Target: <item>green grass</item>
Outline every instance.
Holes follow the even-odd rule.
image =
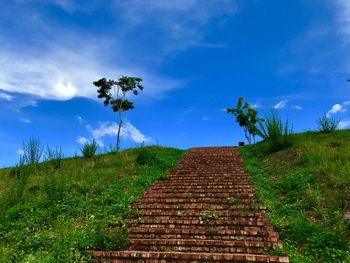
[[[241,149],[245,167],[252,177],[253,181],[257,187],[257,193],[260,199],[268,208],[268,215],[275,228],[280,234],[280,238],[284,245],[283,251],[278,251],[290,256],[292,262],[350,262],[349,244],[350,240],[350,225],[342,219],[346,212],[350,212],[350,130],[343,130],[328,134],[317,132],[308,132],[295,135],[293,146],[284,150],[269,154],[268,147],[264,142],[248,146]]]
[[[144,147],[111,154],[99,155],[89,159],[79,158],[63,159],[59,169],[49,162],[12,169],[0,169],[0,262],[89,262],[91,259],[85,251],[89,249],[112,249],[116,250],[125,248],[125,238],[127,234],[127,226],[138,218],[134,207],[141,195],[154,181],[163,177],[166,171],[175,165],[184,152],[176,149],[161,147]]]

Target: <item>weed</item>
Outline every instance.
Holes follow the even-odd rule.
[[[178,217],[185,217],[186,215],[185,211],[178,211],[177,214]]]
[[[228,198],[227,199],[228,203],[232,205],[233,203],[234,205],[237,200],[235,197],[230,197]]]
[[[200,217],[198,217],[200,221],[205,221],[211,219],[217,219],[219,217],[215,212],[211,211],[204,211],[206,212],[202,212],[199,216]]]

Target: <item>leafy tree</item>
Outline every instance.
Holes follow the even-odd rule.
[[[238,100],[236,108],[227,108],[227,113],[231,113],[235,115],[236,119],[236,122],[243,128],[245,135],[245,137],[249,143],[250,145],[253,139],[255,143],[255,136],[260,133],[259,132],[257,127],[256,124],[265,120],[258,118],[257,114],[259,113],[253,108],[252,108],[248,102],[244,102],[244,98],[240,97]]]
[[[140,84],[142,80],[141,78],[124,76],[121,76],[118,80],[114,80],[103,78],[92,83],[98,88],[98,98],[104,99],[104,105],[106,106],[111,105],[112,110],[119,113],[119,124],[117,136],[117,142],[116,147],[118,152],[120,148],[120,133],[123,123],[122,118],[123,112],[134,108],[134,103],[126,99],[127,92],[131,92],[135,95],[138,95],[138,90],[143,90],[143,86]]]

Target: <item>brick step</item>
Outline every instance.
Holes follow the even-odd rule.
[[[96,260],[95,262],[104,262],[119,263],[123,262],[154,263],[166,262],[171,263],[202,262],[232,262],[230,263],[239,262],[246,262],[265,263],[269,262],[278,263],[289,263],[288,257],[274,256],[270,256],[255,254],[245,254],[223,253],[200,253],[178,252],[158,252],[132,251],[88,251]]]
[[[190,177],[192,178],[184,177],[171,177],[167,176],[162,182],[164,183],[166,182],[167,184],[176,183],[182,183],[180,182],[187,183],[201,183],[206,184],[211,182],[214,183],[214,182],[219,183],[231,182],[233,184],[240,184],[244,182],[250,182],[250,178],[236,178],[232,177],[222,178],[207,178],[203,176],[199,176],[196,178]],[[158,181],[157,184],[159,183]]]
[[[148,233],[154,233],[158,231],[160,233],[178,233],[189,234],[187,233],[197,234],[204,233],[202,231],[214,231],[218,235],[223,235],[235,233],[234,231],[243,231],[251,233],[255,233],[258,235],[265,235],[267,233],[272,236],[274,231],[272,225],[250,224],[246,225],[242,224],[226,224],[217,220],[210,221],[206,220],[199,224],[194,227],[190,225],[185,225],[185,224],[175,228],[168,228],[168,229],[164,227],[152,228],[147,229],[148,225],[147,223],[143,224],[142,222],[132,229],[142,229]],[[217,222],[221,225],[216,226],[213,222]]]
[[[255,191],[248,191],[250,192],[245,191],[244,192],[228,193],[213,193],[199,192],[201,193],[193,192],[184,192],[178,193],[180,192],[170,193],[159,193],[147,192],[143,194],[143,198],[158,198],[158,201],[161,197],[161,199],[166,198],[172,199],[173,198],[219,198],[223,199],[232,198],[236,198],[236,199],[247,196],[255,196]]]
[[[198,180],[191,182],[177,181],[165,180],[159,181],[154,185],[160,186],[164,185],[168,187],[177,186],[185,186],[183,185],[190,184],[187,186],[220,186],[224,185],[228,186],[235,185],[241,185],[245,183],[247,184],[251,181],[249,179],[243,180],[243,179],[238,182],[232,181],[225,181],[225,180],[218,182],[220,181],[214,181],[206,180],[208,181],[202,180]]]
[[[207,210],[215,212],[215,211],[230,210],[244,209],[247,208],[247,209],[251,208],[250,204],[252,204],[254,200],[252,199],[243,199],[239,200],[240,204],[232,204],[226,203],[228,204],[196,203],[180,203],[176,204],[172,203],[148,203],[144,204],[142,203],[138,205],[138,209],[144,209],[142,210],[149,209],[180,210],[184,210],[188,209],[193,210]]]
[[[255,200],[255,198],[253,194],[249,194],[244,197],[239,198],[231,199],[223,197],[223,198],[218,196],[214,197],[202,197],[192,198],[194,197],[171,198],[165,195],[161,198],[163,199],[148,197],[144,196],[141,201],[143,204],[150,203],[166,204],[171,203],[176,203],[180,204],[185,203],[201,203],[206,204],[208,203],[224,205],[225,204],[233,204],[248,203],[252,201],[250,200]]]
[[[203,174],[204,175],[223,175],[244,176],[248,176],[248,174],[243,170],[237,170],[237,168],[233,166],[226,166],[218,169],[215,165],[209,165],[211,166],[206,166],[199,169],[194,169],[196,168],[190,169],[178,169],[170,171],[168,173],[175,174],[180,176],[184,176],[192,174],[193,175]]]
[[[264,248],[272,247],[274,246],[278,247],[281,245],[274,242],[262,242],[250,241],[218,240],[205,240],[183,239],[128,239],[131,245],[130,250],[158,251],[164,251],[171,250],[169,251],[188,252],[192,252],[233,253],[243,253],[264,254]]]
[[[228,221],[231,227],[232,226],[236,225],[243,226],[271,226],[271,223],[266,218],[252,217],[251,218],[247,217],[241,217],[232,216],[231,218],[230,216]],[[213,218],[209,219],[202,219],[199,223],[200,225],[204,224],[200,222],[216,222],[217,224],[221,224],[225,225],[224,220],[220,220],[220,214],[218,219]],[[154,213],[147,211],[144,216],[155,216]],[[197,220],[200,220],[200,215],[202,214],[198,214]],[[195,220],[188,220],[189,222],[195,222]],[[184,220],[184,222],[186,221],[187,223],[187,220]],[[225,217],[228,218],[227,216]],[[148,223],[143,223],[146,224]]]
[[[196,180],[201,179],[220,180],[225,180],[230,179],[228,180],[236,179],[234,180],[241,179],[249,179],[250,177],[246,175],[239,175],[230,173],[228,174],[220,174],[214,173],[216,174],[211,174],[205,173],[204,175],[202,174],[182,174],[172,173],[168,173],[167,176],[169,179],[176,180],[184,179],[191,180],[191,179]]]
[[[277,244],[276,238],[271,237],[264,237],[242,236],[227,236],[213,235],[209,235],[179,234],[166,234],[156,233],[152,234],[140,233],[130,233],[128,238],[139,239],[151,239],[149,240],[158,239],[162,239],[166,240],[173,239],[179,239],[202,240],[207,240],[228,241],[232,240],[237,241],[249,241],[268,242],[272,242]]]
[[[237,221],[242,222],[252,221],[256,220],[260,221],[263,220],[267,220],[264,213],[242,213],[242,215],[236,216],[238,215],[223,216],[219,218],[214,218],[206,220],[200,220],[199,216],[195,216],[191,217],[186,215],[187,216],[156,216],[158,217],[144,215],[139,223],[144,224],[173,224],[178,225],[182,227],[194,225],[199,226],[203,226],[205,227],[213,225],[217,227],[221,227],[225,228],[235,226]]]
[[[208,220],[204,220],[200,221],[196,224],[174,224],[170,223],[166,224],[167,223],[147,222],[141,222],[138,224],[138,228],[149,228],[161,230],[168,229],[177,229],[189,230],[193,229],[198,230],[202,230],[204,231],[214,229],[219,231],[234,230],[238,230],[234,227],[239,226],[238,229],[240,228],[244,228],[246,226],[266,226],[261,224],[260,223],[259,219],[254,222],[255,221],[250,221],[248,225],[245,224],[240,221],[244,221],[242,220],[238,220],[234,221],[232,220],[230,225],[221,225],[209,224],[205,223],[210,221]],[[264,222],[261,218],[260,220]]]
[[[209,226],[205,229],[194,229],[196,228],[191,229],[171,228],[165,229],[167,228],[156,228],[134,227],[130,228],[131,233],[150,233],[148,234],[154,233],[177,234],[182,234],[205,235],[215,235],[228,236],[238,234],[240,230],[245,231],[251,233],[261,234],[266,233],[269,235],[274,235],[275,231],[274,233],[272,226],[268,225],[258,224],[253,224],[236,224],[229,227],[231,229],[216,229],[215,226]]]
[[[148,229],[141,227],[130,229],[129,238],[140,239],[192,239],[201,240],[205,239],[216,240],[225,240],[248,241],[271,242],[277,242],[277,236],[276,232],[272,231],[258,232],[239,230],[212,229]]]
[[[250,184],[241,184],[237,185],[222,185],[212,186],[208,185],[204,186],[197,186],[189,185],[177,186],[176,189],[177,191],[182,189],[185,190],[189,190],[193,191],[198,192],[197,190],[199,190],[203,189],[207,191],[208,190],[209,191],[213,189],[219,189],[223,191],[224,192],[226,192],[230,190],[251,189],[256,189]],[[173,190],[173,189],[166,185],[154,184],[149,188],[148,192],[151,191],[155,191],[164,190],[170,192],[177,192]]]
[[[205,214],[206,212],[205,210],[199,209],[196,210],[194,209],[181,210],[177,209],[161,209],[163,208],[155,209],[150,209],[146,208],[148,209],[139,209],[140,211],[140,215],[144,217],[145,216],[168,216],[182,218],[196,217],[197,218],[201,215]],[[238,216],[233,214],[233,212],[249,212],[253,211],[257,212],[260,210],[256,209],[255,210],[252,208],[248,209],[242,208],[236,208],[238,209],[233,209],[229,212],[226,208],[220,211],[215,211],[215,215],[216,215],[221,218],[235,218]]]

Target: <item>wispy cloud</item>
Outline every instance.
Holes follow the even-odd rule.
[[[273,108],[276,109],[282,109],[286,108],[288,101],[287,99],[284,99],[282,100],[276,104]]]
[[[147,64],[135,63],[129,59],[130,53],[124,50],[122,46],[129,42],[124,39],[112,37],[108,34],[100,35],[94,31],[87,32],[83,29],[62,27],[55,23],[53,19],[30,6],[31,1],[13,3],[20,11],[19,22],[13,21],[10,15],[4,16],[4,20],[8,19],[8,23],[12,26],[13,34],[0,33],[0,63],[2,67],[0,73],[0,89],[3,90],[1,98],[9,100],[13,97],[4,92],[27,94],[41,99],[56,100],[68,100],[74,97],[83,97],[96,99],[96,91],[92,85],[93,81],[102,77],[117,78],[121,75],[139,76],[144,79],[145,92],[143,96],[157,98],[168,91],[179,87],[184,83],[180,80],[176,80],[158,73]],[[17,29],[22,28],[22,24],[31,35],[30,45],[21,44],[28,40],[23,36],[23,41],[19,41]],[[82,6],[73,1],[55,1],[56,5],[59,3],[66,7]],[[38,18],[33,20],[32,15],[34,11],[39,13]],[[113,31],[117,36],[123,25]],[[11,6],[10,11],[15,12],[15,8]],[[15,24],[21,22],[21,25]]]
[[[8,101],[12,101],[14,98],[14,96],[12,96],[6,93],[2,92],[0,92],[0,101],[2,99]]]
[[[81,125],[83,121],[83,118],[80,116],[76,116],[76,118]]]
[[[107,4],[96,1],[82,2],[71,0],[56,0],[52,1],[44,0],[38,3],[28,0],[26,1],[16,1],[10,4],[2,3],[0,14],[9,26],[4,33],[0,33],[0,64],[2,68],[0,72],[0,88],[6,92],[29,94],[39,99],[58,100],[68,100],[74,97],[96,98],[96,91],[91,83],[100,77],[117,78],[121,75],[139,76],[144,79],[145,89],[143,93],[145,97],[159,98],[168,91],[181,87],[185,81],[173,79],[158,72],[156,67],[150,67],[149,61],[142,61],[147,54],[154,60],[161,61],[170,52],[181,50],[196,46],[205,48],[222,47],[223,43],[210,43],[205,40],[207,23],[217,17],[234,13],[238,10],[236,1],[218,0],[203,1],[195,0],[164,1],[160,0],[141,1],[143,0],[112,1],[106,5],[115,11],[106,13],[110,20],[109,26],[88,31],[84,28],[62,26],[54,19],[37,6],[44,3],[54,5],[69,13],[74,12],[87,12],[91,9],[99,10]],[[108,29],[109,34],[98,33]],[[3,93],[2,98],[12,99],[8,96]],[[148,43],[150,49],[144,52]],[[20,35],[24,30],[28,35]],[[134,44],[130,53],[130,43]],[[15,11],[18,18],[14,20]],[[136,56],[139,63],[135,63]]]
[[[27,118],[20,118],[19,120],[20,122],[28,124],[31,123],[31,120]]]
[[[343,120],[345,121],[340,121],[339,124],[339,129],[345,129],[350,127],[350,120]]]
[[[207,32],[206,26],[214,18],[227,15],[231,15],[239,11],[239,7],[237,1],[217,0],[202,1],[200,0],[181,0],[173,1],[155,0],[145,1],[141,0],[119,1],[114,1],[116,7],[121,13],[128,28],[149,27],[156,28],[158,33],[154,36],[157,43],[162,50],[166,52],[170,52],[178,50],[182,50],[193,47],[214,48],[224,47],[224,43],[213,43],[205,41],[205,36]]]
[[[298,110],[302,110],[303,108],[299,105],[291,105],[290,108],[293,109]]]
[[[347,0],[336,0],[335,3],[337,6],[336,11],[337,9],[337,17],[339,24],[339,30],[338,30],[343,36],[344,34],[345,39],[349,39],[348,38],[350,34],[350,2]]]

